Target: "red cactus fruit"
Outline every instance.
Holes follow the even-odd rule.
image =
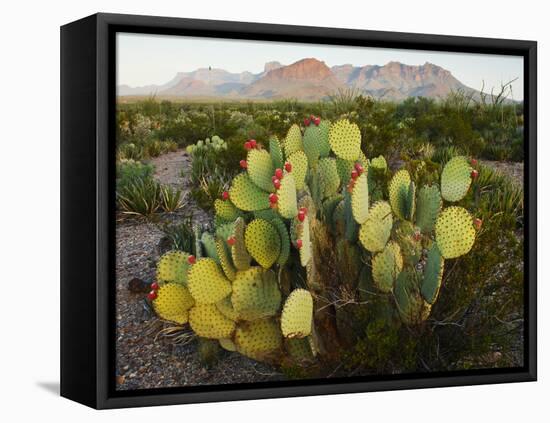
[[[302,240],[300,239],[299,238],[296,242],[296,247],[299,249],[301,249],[303,244]]]
[[[288,172],[291,172],[292,170],[292,166],[290,162],[286,162],[284,168],[285,166],[285,170]]]
[[[148,293],[147,298],[152,301],[156,299],[158,296],[157,291],[153,290]]]
[[[278,202],[278,197],[275,193],[271,193],[269,196],[269,202],[272,204],[274,204]]]
[[[356,163],[354,167],[355,167],[355,169],[358,173],[360,175],[364,172],[364,168],[363,167],[360,163]]]
[[[196,263],[196,257],[194,255],[190,255],[188,258],[188,263],[192,265]]]
[[[310,125],[310,120],[307,118],[305,118],[304,121],[304,126],[306,126],[306,127]]]
[[[314,121],[316,117],[312,114],[313,115],[310,115],[309,119],[311,120],[309,121]]]
[[[359,175],[358,171],[354,169],[351,173],[351,177],[353,180],[357,179]]]
[[[473,167],[477,166],[478,162],[477,159],[473,158],[472,158],[470,162],[472,166],[475,166]]]
[[[224,191],[222,194],[222,199],[225,201],[229,199],[229,193],[228,191]]]
[[[305,218],[306,214],[304,212],[300,211],[297,216],[299,221],[302,222],[306,219]]]
[[[252,148],[251,143],[250,145],[250,141],[248,141],[244,143],[244,148],[247,150],[251,150]]]
[[[275,175],[274,175],[277,179],[281,180],[283,176],[283,172],[282,169],[278,168],[275,171]]]
[[[243,160],[240,161],[240,164],[241,168],[246,169],[247,169],[248,163],[247,165],[247,161],[243,159]]]
[[[278,190],[279,188],[280,190],[281,184],[280,180],[275,178],[273,181],[273,183],[274,187]]]
[[[304,212],[302,213],[307,214],[307,208],[305,207],[300,207],[299,212]]]
[[[157,282],[153,282],[150,286],[152,290],[156,291],[157,290],[159,289],[159,284]]]
[[[475,228],[479,231],[482,225],[482,220],[478,218],[475,218],[473,223],[474,223]]]
[[[255,139],[251,139],[247,142],[249,142],[251,148],[253,149],[257,147],[257,141]]]
[[[477,179],[479,175],[479,172],[475,169],[471,171],[471,178],[473,179]]]
[[[233,236],[232,236],[227,239],[227,244],[231,246],[235,245],[236,241],[235,237]]]
[[[319,125],[321,121],[322,120],[318,117],[316,117],[313,121],[316,126],[320,126]]]

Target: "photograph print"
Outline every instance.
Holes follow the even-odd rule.
[[[116,37],[116,257],[115,372],[111,376],[118,391],[309,381],[378,379],[393,376],[466,374],[471,371],[521,368],[525,365],[524,184],[524,60],[522,56],[227,39],[117,32]]]

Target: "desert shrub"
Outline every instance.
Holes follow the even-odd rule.
[[[183,217],[179,223],[173,224],[166,223],[159,227],[163,233],[163,239],[166,246],[166,251],[173,250],[189,251],[196,255],[196,237],[192,225],[192,221],[191,217]]]
[[[141,162],[130,159],[128,160],[122,160],[117,162],[116,169],[116,183],[118,192],[138,179],[149,179],[152,177],[154,169],[153,165],[149,164],[145,164]]]
[[[165,185],[161,186],[160,193],[160,200],[162,209],[166,212],[174,212],[185,206],[185,202],[180,189],[174,189],[169,186]]]
[[[136,179],[120,188],[116,194],[118,207],[124,214],[147,217],[153,216],[159,209],[161,205],[161,188],[159,184],[151,178],[136,178]]]

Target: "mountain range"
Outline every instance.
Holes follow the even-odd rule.
[[[190,72],[178,72],[172,80],[164,84],[133,87],[126,85],[118,85],[117,96],[137,96],[154,94],[161,97],[186,97],[273,100],[288,98],[294,98],[304,101],[322,100],[339,91],[351,88],[366,95],[394,101],[401,101],[409,97],[420,97],[439,98],[444,97],[453,91],[461,90],[468,94],[472,93],[477,96],[478,92],[460,82],[447,70],[430,62],[420,65],[408,65],[397,62],[390,62],[382,66],[376,65],[356,66],[347,64],[329,67],[323,62],[314,58],[305,58],[289,65],[283,65],[278,62],[269,62],[265,64],[263,72],[255,74],[250,72],[232,73],[222,69],[203,68]]]

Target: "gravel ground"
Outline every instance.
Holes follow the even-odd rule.
[[[200,361],[195,340],[185,344],[175,344],[164,337],[156,335],[166,326],[152,312],[144,299],[146,293],[131,293],[128,288],[129,281],[136,277],[150,283],[154,279],[156,262],[160,254],[159,245],[162,235],[155,222],[150,222],[134,219],[125,219],[121,217],[116,230],[117,257],[116,262],[117,305],[116,376],[118,390],[254,382],[279,380],[284,377],[271,367],[254,361],[235,353],[223,352],[224,357],[215,365],[207,369]],[[183,151],[176,151],[151,160],[155,167],[155,178],[160,182],[183,188],[184,192],[189,190],[189,182],[181,175],[181,170],[188,171],[190,164],[190,157]],[[192,214],[194,222],[208,222],[208,215],[190,203],[185,209],[173,214],[166,214],[159,216],[159,221],[176,221],[187,214]]]
[[[481,160],[480,163],[487,166],[495,169],[510,177],[511,179],[519,184],[523,185],[524,175],[524,162],[505,162],[491,161]]]

